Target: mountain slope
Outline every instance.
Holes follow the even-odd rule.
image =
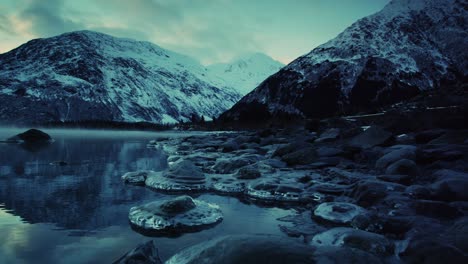
[[[226,85],[234,88],[244,95],[250,92],[268,77],[281,69],[285,65],[262,53],[253,53],[235,59],[228,63],[222,63],[210,65],[207,67],[209,71],[223,79]]]
[[[240,120],[244,117],[264,118],[282,114],[297,115],[304,117],[320,117],[329,116],[339,113],[370,109],[411,97],[426,89],[436,89],[465,80],[468,72],[468,55],[465,49],[468,45],[467,16],[468,4],[461,0],[393,0],[381,11],[356,22],[335,38],[294,61],[274,75],[270,77],[221,117],[227,120]]]
[[[95,120],[130,121],[150,121],[162,123],[170,123],[188,120],[193,113],[210,117],[216,116],[234,104],[241,97],[238,92],[230,88],[217,86],[216,78],[211,76],[207,69],[191,58],[164,49],[151,43],[119,38],[91,31],[77,31],[50,38],[33,40],[7,53],[0,55],[0,120],[6,122],[18,122],[23,123],[57,121]]]

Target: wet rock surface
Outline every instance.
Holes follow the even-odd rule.
[[[135,229],[140,232],[152,235],[165,234],[176,234],[186,232],[196,231],[217,223],[221,221],[223,217],[220,208],[216,205],[193,199],[189,196],[180,196],[171,200],[157,201],[140,206],[132,207],[129,213],[129,218],[130,222]]]

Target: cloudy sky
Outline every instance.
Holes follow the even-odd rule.
[[[4,53],[33,38],[54,36],[66,32],[85,29],[98,31],[112,35],[150,41],[168,49],[189,55],[198,59],[204,64],[227,61],[243,54],[253,52],[263,52],[282,62],[287,63],[332,38],[356,20],[378,11],[387,4],[390,0],[0,0],[0,53]]]

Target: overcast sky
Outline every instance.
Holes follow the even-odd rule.
[[[66,32],[85,29],[93,30],[118,36],[151,41],[165,48],[192,56],[204,64],[227,61],[243,54],[253,52],[262,52],[286,64],[334,37],[348,26],[358,19],[378,11],[387,4],[390,0],[0,0],[0,53],[6,52],[33,38],[54,36]]]

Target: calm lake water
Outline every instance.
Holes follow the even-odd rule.
[[[148,132],[69,130],[46,130],[55,140],[52,144],[40,149],[29,149],[16,144],[0,144],[0,263],[110,263],[140,243],[154,239],[164,260],[184,248],[215,237],[228,234],[259,233],[282,235],[278,227],[278,218],[288,215],[292,211],[278,208],[266,208],[244,203],[235,198],[208,194],[200,195],[196,198],[219,204],[224,214],[224,220],[213,228],[172,238],[159,237],[155,238],[146,237],[132,230],[127,217],[130,207],[151,201],[169,197],[169,195],[157,193],[143,187],[124,185],[120,178],[125,172],[145,169],[158,171],[166,168],[165,154],[158,150],[145,148],[148,141],[160,137],[180,137],[188,134],[176,132]],[[0,129],[0,139],[4,139],[24,131],[24,129],[7,129]],[[68,165],[64,166],[50,165],[57,161],[65,161]]]

